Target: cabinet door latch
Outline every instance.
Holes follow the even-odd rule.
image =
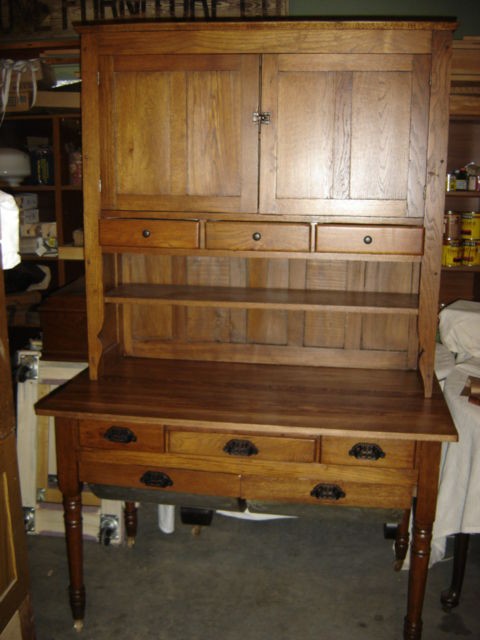
[[[252,122],[256,124],[267,124],[267,125],[271,123],[271,113],[269,112],[253,112],[252,117]]]

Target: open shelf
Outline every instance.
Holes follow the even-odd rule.
[[[418,314],[418,296],[414,294],[405,294],[324,290],[263,289],[259,288],[185,286],[145,284],[125,284],[106,292],[105,301],[109,303],[157,305],[170,305],[200,307],[256,308],[290,310],[295,311],[327,310],[353,312],[366,312],[390,314],[404,313],[414,315]]]

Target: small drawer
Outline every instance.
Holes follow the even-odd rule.
[[[213,250],[254,251],[279,251],[308,252],[310,244],[310,228],[309,224],[233,222],[208,222],[206,226],[206,248]]]
[[[90,448],[111,449],[139,451],[145,451],[164,452],[164,429],[163,425],[148,424],[134,424],[127,422],[119,421],[111,422],[107,421],[88,420],[80,422],[80,433],[79,437],[81,447]]]
[[[226,459],[252,458],[250,459],[295,462],[313,462],[315,455],[315,440],[264,436],[247,436],[213,432],[194,432],[185,430],[173,430],[168,432],[167,439],[167,448],[169,453],[173,453],[204,456],[217,456]]]
[[[345,225],[320,225],[316,227],[316,252],[325,252],[358,253],[378,254],[423,255],[423,227]]]
[[[160,220],[145,219],[105,219],[100,221],[100,245],[105,246],[117,246],[141,248],[175,248],[194,249],[199,247],[199,225],[197,221]]]
[[[105,484],[123,487],[147,489],[160,493],[167,493],[172,492],[198,494],[207,496],[240,497],[240,477],[235,474],[172,468],[163,466],[151,466],[131,464],[117,464],[107,463],[101,464],[95,461],[80,460],[80,476],[84,482],[95,484]]]
[[[380,468],[406,468],[411,469],[414,465],[415,443],[410,441],[378,439],[361,439],[334,437],[322,437],[321,452],[321,461],[325,464],[357,465],[365,465]]]

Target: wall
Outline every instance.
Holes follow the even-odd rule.
[[[319,16],[354,16],[363,17],[367,16],[378,17],[437,17],[441,16],[456,18],[460,24],[454,38],[461,38],[467,35],[480,35],[480,2],[476,0],[402,0],[402,2],[390,0],[337,0],[333,2],[329,0],[289,0],[289,15]]]

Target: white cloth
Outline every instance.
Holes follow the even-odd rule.
[[[480,377],[480,358],[472,358],[466,362],[456,365],[445,380],[444,395],[459,435],[459,442],[443,444],[436,517],[433,532],[431,559],[430,563],[433,564],[444,557],[447,536],[459,533],[480,533],[480,406],[469,402],[467,397],[460,395],[469,376]]]
[[[480,302],[465,300],[458,300],[441,310],[439,317],[439,331],[442,343],[452,352],[456,354],[456,362],[460,363],[472,357],[480,357]]]
[[[11,269],[20,263],[19,246],[19,212],[18,207],[13,196],[0,190],[0,238],[2,262],[3,269]]]

